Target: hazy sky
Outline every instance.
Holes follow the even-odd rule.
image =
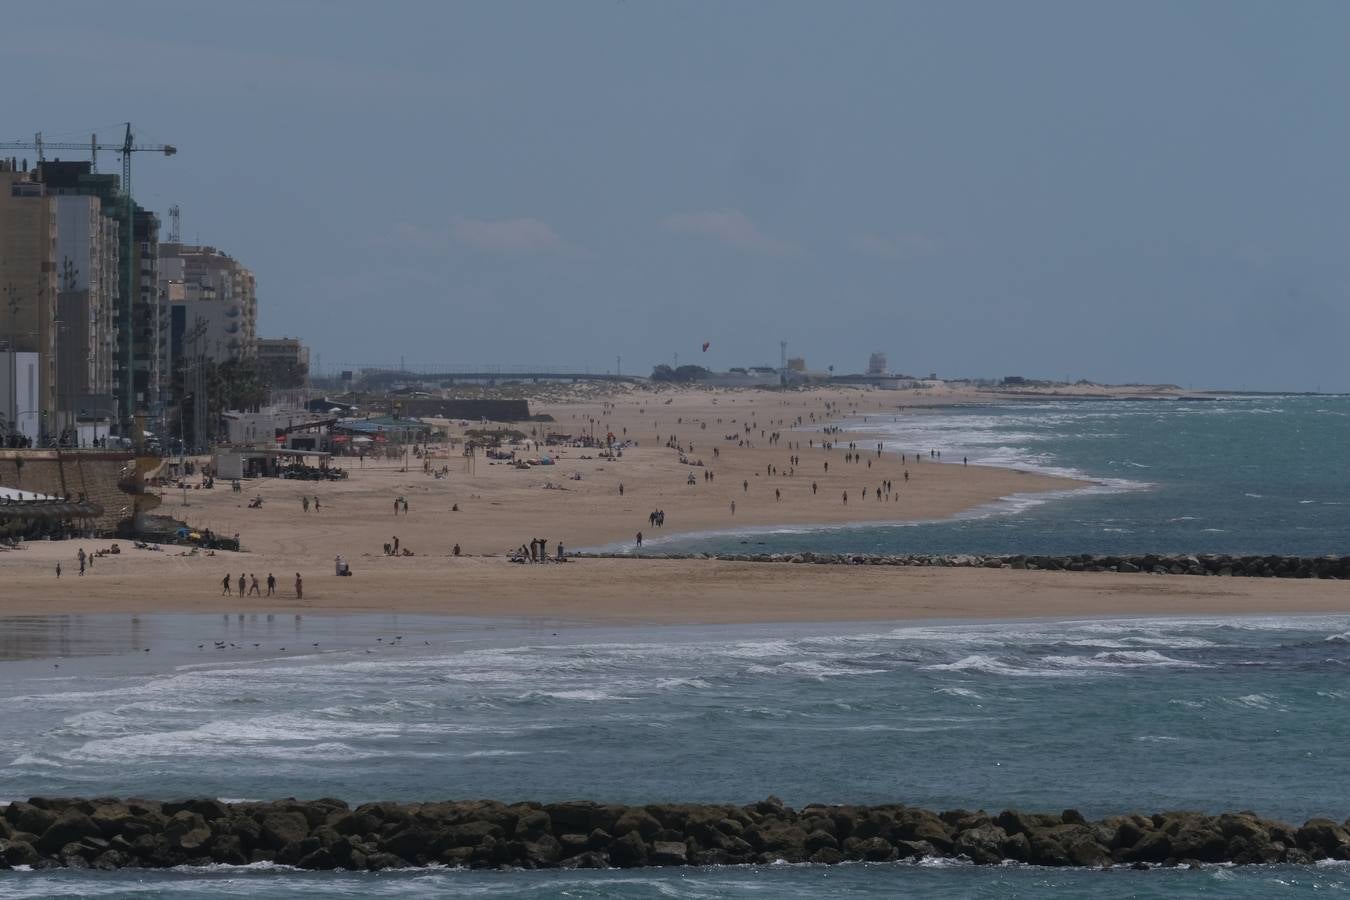
[[[119,120],[132,119],[142,140],[177,144],[179,156],[135,158],[137,199],[160,212],[181,205],[184,238],[224,248],[257,273],[263,333],[303,336],[328,368],[365,362],[554,365],[643,371],[674,356],[716,367],[777,362],[780,338],[815,369],[860,370],[878,349],[903,373],[1174,382],[1189,386],[1350,390],[1350,119],[1350,6],[1343,3],[1143,2],[591,2],[73,3],[48,0],[4,16],[0,137],[119,140]]]

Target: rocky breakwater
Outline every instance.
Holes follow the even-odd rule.
[[[3,867],[119,869],[270,862],[317,870],[378,870],[438,864],[474,868],[585,868],[701,865],[766,864],[778,861],[830,864],[848,861],[884,862],[930,858],[962,858],[981,865],[1012,861],[1039,866],[1165,866],[1194,863],[1270,864],[1350,859],[1350,824],[1315,818],[1297,827],[1245,812],[1211,815],[1194,812],[1121,815],[1090,822],[1073,809],[1053,814],[952,810],[939,813],[901,805],[788,807],[774,797],[747,806],[696,804],[608,805],[585,801],[505,804],[493,801],[364,804],[353,809],[340,800],[227,803],[209,799],[180,801],[35,798],[6,806],[0,819],[0,863]]]
[[[705,559],[736,562],[970,568],[1084,572],[1111,572],[1137,574],[1322,579],[1350,580],[1350,556],[1305,557],[1270,555],[1174,555],[1152,554],[1118,556],[1085,554],[1061,556],[1013,555],[912,555],[840,554],[803,552],[794,554],[679,554],[645,555],[646,559]],[[632,559],[628,554],[581,554],[576,557]]]

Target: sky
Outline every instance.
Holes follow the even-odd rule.
[[[886,352],[893,372],[950,377],[1033,377],[1259,390],[1350,391],[1350,123],[1344,101],[1350,86],[1350,5],[1334,2],[812,2],[301,2],[48,2],[4,18],[0,139],[117,140],[129,119],[140,142],[176,144],[178,156],[136,155],[132,181],[138,201],[162,214],[178,203],[184,240],[223,248],[256,273],[262,334],[302,337],[321,372],[370,364],[560,367],[645,374],[656,364],[777,365],[781,340],[814,370],[862,371],[872,351]]]

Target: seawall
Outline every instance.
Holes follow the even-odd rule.
[[[974,568],[1203,576],[1350,579],[1350,556],[1309,557],[1274,555],[1249,555],[1239,556],[1215,554],[1191,555],[1146,554],[1119,556],[1086,554],[1062,556],[1014,555],[905,555],[839,554],[808,552],[792,554],[752,554],[662,553],[658,550],[644,554],[645,559],[705,559],[740,562],[841,565]],[[632,559],[632,553],[577,552],[569,555],[580,558]]]
[[[180,801],[36,798],[8,805],[0,819],[0,867],[116,869],[273,862],[309,869],[377,870],[436,864],[480,868],[576,868],[793,863],[883,862],[958,857],[983,866],[1014,862],[1046,866],[1166,866],[1193,863],[1275,864],[1350,859],[1350,824],[1319,818],[1294,826],[1245,812],[1210,815],[1194,812],[1119,815],[1091,822],[1074,810],[1045,814],[951,810],[940,813],[901,805],[788,807],[773,797],[747,806],[698,804],[609,805],[586,801],[507,804],[490,800],[367,804],[352,809],[341,800],[224,803],[213,799]]]
[[[135,457],[132,453],[124,451],[33,449],[18,450],[0,449],[0,486],[75,499],[82,494],[89,500],[102,506],[104,514],[92,521],[96,530],[108,534],[114,533],[119,523],[133,515],[135,497],[120,486],[134,474]]]

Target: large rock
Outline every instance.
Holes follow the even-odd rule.
[[[1298,831],[1296,836],[1299,847],[1317,858],[1328,858],[1341,860],[1350,859],[1350,831],[1345,827],[1327,818],[1315,818],[1307,821]]]
[[[631,832],[636,832],[645,841],[652,839],[662,828],[661,823],[653,816],[644,809],[634,808],[623,813],[616,821],[610,832],[617,837],[621,837]]]
[[[32,805],[26,802],[16,801],[8,806],[5,811],[5,818],[18,831],[26,832],[37,835],[43,834],[58,819],[58,814],[50,810]]]
[[[211,839],[212,833],[202,815],[198,813],[182,810],[171,817],[164,831],[164,836],[169,846],[186,851],[197,851],[204,847]]]
[[[6,868],[12,868],[18,866],[33,866],[39,863],[41,856],[33,846],[25,841],[6,839],[0,839],[0,860]]]
[[[648,858],[651,865],[662,866],[685,865],[687,861],[687,849],[684,843],[669,841],[654,841]]]
[[[38,850],[46,854],[56,854],[64,846],[70,843],[77,842],[84,838],[101,836],[101,830],[88,815],[75,811],[67,811],[59,816],[42,834],[37,845]]]
[[[614,840],[610,845],[608,850],[610,859],[615,866],[622,868],[638,867],[646,865],[648,860],[648,848],[637,830],[630,830]]]
[[[298,843],[308,836],[310,828],[307,818],[299,812],[272,812],[264,815],[260,822],[260,839],[262,846],[274,850],[279,850],[288,844]]]
[[[952,851],[958,855],[967,857],[974,863],[980,865],[991,865],[999,863],[1004,859],[1003,846],[1009,837],[1002,827],[992,824],[985,824],[959,832]]]

